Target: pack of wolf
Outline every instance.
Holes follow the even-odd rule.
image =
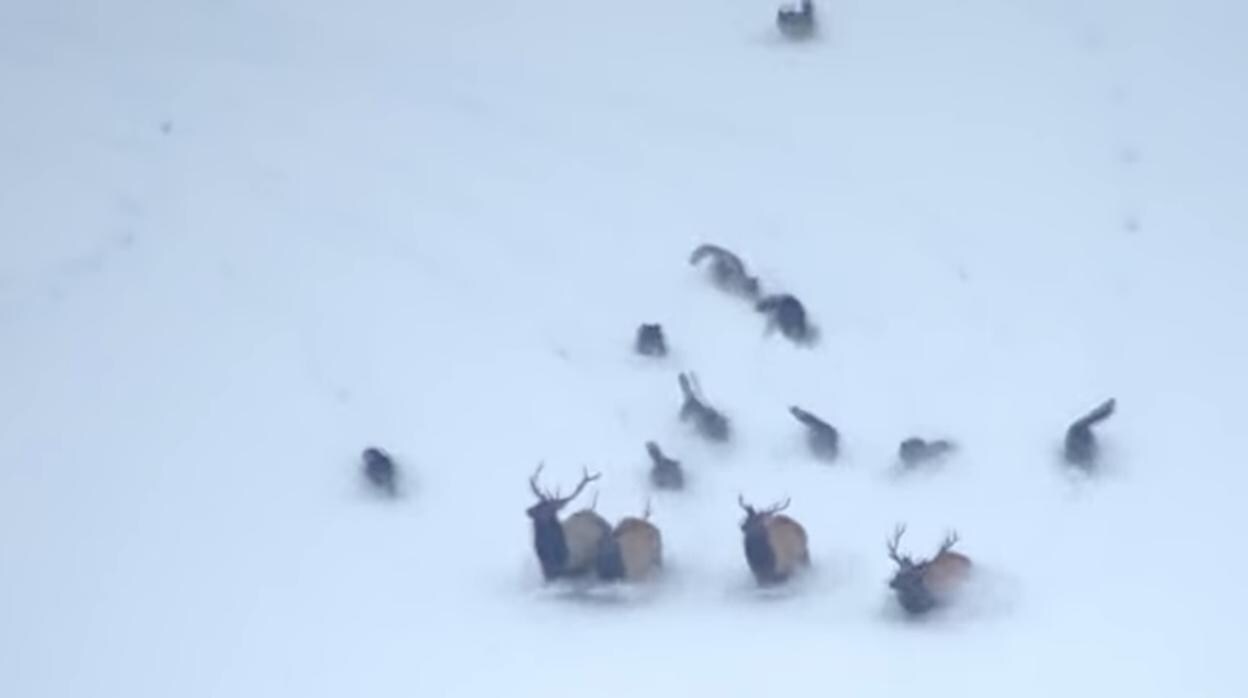
[[[586,470],[569,494],[544,488],[539,481],[545,464],[539,464],[527,481],[535,502],[525,510],[532,526],[532,546],[544,584],[647,584],[660,575],[664,567],[663,534],[652,520],[649,501],[641,513],[620,518],[614,525],[596,511],[595,502],[564,516],[566,508],[603,475]],[[797,518],[788,513],[791,499],[756,507],[739,493],[742,562],[759,588],[787,585],[812,567],[807,531]],[[954,549],[960,538],[956,532],[949,533],[932,556],[918,559],[898,551],[906,526],[901,523],[886,541],[884,551],[897,568],[887,583],[899,607],[909,616],[921,616],[953,604],[972,577],[975,568],[971,556]],[[818,342],[818,331],[803,303],[791,293],[768,293],[737,254],[718,244],[699,244],[687,258],[690,266],[706,268],[709,282],[725,295],[748,302],[764,319],[768,333],[774,330],[796,345],[812,346]],[[681,371],[677,376],[680,400],[676,418],[698,437],[714,443],[731,442],[734,428],[726,413],[707,399],[695,374]],[[1066,465],[1088,474],[1101,462],[1101,446],[1094,428],[1109,419],[1116,411],[1116,399],[1109,398],[1070,423],[1064,434],[1062,457]],[[840,457],[841,434],[835,426],[802,406],[790,405],[787,410],[804,433],[808,453],[817,463],[832,464]],[[895,453],[903,470],[921,469],[957,454],[959,445],[945,436],[930,438],[912,435],[901,440]],[[384,497],[399,498],[399,469],[392,456],[376,446],[362,452],[362,472],[368,484]],[[686,480],[681,462],[667,453],[652,439],[643,443],[650,460],[649,483],[656,491],[683,491]],[[668,337],[659,323],[642,323],[636,330],[632,351],[648,360],[662,361],[669,353]]]

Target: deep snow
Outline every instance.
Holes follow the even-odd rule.
[[[1247,198],[1248,54],[1241,39],[1248,5],[1215,1],[820,2],[824,35],[801,47],[777,39],[771,3],[392,2],[12,2],[0,7],[0,370],[0,696],[905,695],[1243,695],[1238,639],[1247,615],[1241,599],[1243,367]],[[653,496],[670,566],[658,588],[611,602],[567,597],[543,588],[529,540],[527,475],[544,459],[546,482],[570,487],[583,465],[603,471],[598,509],[613,520],[645,506],[647,438],[687,465],[690,491]],[[967,603],[934,623],[903,623],[887,597],[885,539],[899,520],[911,527],[902,546],[923,555],[952,527],[984,573]],[[789,594],[755,594],[741,553],[737,493],[761,504],[786,496],[811,535],[815,572]],[[700,241],[730,246],[769,284],[802,296],[823,333],[815,349],[763,335],[761,318],[713,289],[686,257]],[[1056,462],[1065,424],[1109,395],[1120,411],[1101,431],[1109,448],[1107,469],[1093,479],[1070,476]],[[720,449],[698,442],[678,421],[677,371],[696,370],[707,396],[731,416],[739,439]],[[890,470],[898,440],[913,433],[954,436],[965,448],[938,471],[899,479]],[[362,489],[356,457],[370,443],[390,449],[405,470],[404,498],[386,503]],[[846,439],[842,464],[822,467],[805,456],[791,403],[832,420]],[[663,322],[674,355],[657,364],[629,353],[639,323]]]

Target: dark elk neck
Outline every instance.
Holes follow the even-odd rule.
[[[776,560],[775,553],[770,544],[766,529],[760,526],[747,532],[745,536],[745,553],[751,570],[761,579],[769,580],[774,578],[776,574]]]
[[[534,546],[545,576],[548,579],[558,576],[562,571],[567,561],[568,555],[568,549],[562,525],[557,519],[539,521],[534,523]]]

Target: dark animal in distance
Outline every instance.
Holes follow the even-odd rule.
[[[731,429],[729,421],[721,412],[712,407],[699,395],[701,391],[695,375],[682,373],[677,378],[684,399],[679,413],[680,421],[692,421],[698,433],[709,440],[719,442],[727,441],[731,435]]]
[[[668,352],[666,340],[661,325],[657,324],[642,324],[638,329],[635,341],[635,352],[645,356],[658,357],[666,356]]]
[[[600,474],[590,475],[586,469],[574,491],[567,497],[541,490],[536,483],[544,464],[540,464],[529,480],[530,488],[539,501],[525,511],[533,523],[534,549],[540,563],[545,580],[581,577],[593,571],[599,546],[603,538],[610,534],[611,528],[608,522],[590,508],[583,509],[560,521],[559,512],[580,494],[589,483],[598,479]]]
[[[684,474],[680,462],[673,459],[663,454],[659,446],[654,441],[648,441],[646,445],[646,449],[652,461],[652,467],[650,471],[650,479],[653,486],[659,489],[678,490],[683,489],[685,482]]]
[[[823,420],[809,412],[797,406],[792,406],[788,409],[792,415],[807,428],[806,438],[808,446],[813,455],[819,459],[829,461],[835,460],[839,456],[840,442],[840,437],[837,429]]]
[[[597,576],[604,581],[640,582],[652,577],[662,566],[663,559],[662,536],[660,531],[650,520],[650,507],[648,503],[642,517],[624,517],[601,542],[596,561]]]
[[[747,515],[741,524],[746,561],[759,586],[771,586],[783,583],[810,566],[807,535],[805,529],[791,517],[780,513],[789,507],[790,499],[761,510],[756,510],[745,502],[743,496],[739,495],[738,502]]]
[[[396,473],[397,469],[392,458],[384,450],[374,447],[369,447],[362,452],[363,472],[367,480],[375,487],[390,496],[395,496],[397,492]]]
[[[1116,407],[1116,399],[1110,398],[1085,415],[1074,422],[1069,426],[1065,436],[1064,455],[1067,462],[1078,467],[1088,468],[1095,464],[1100,454],[1100,448],[1092,428],[1114,414]]]
[[[970,558],[951,549],[959,541],[956,533],[951,534],[944,539],[935,557],[915,563],[909,556],[900,556],[897,550],[900,539],[905,531],[905,525],[900,525],[887,545],[889,557],[899,567],[889,582],[889,587],[893,589],[902,608],[910,615],[921,615],[952,602],[970,576],[972,565]]]
[[[913,468],[936,459],[955,450],[955,445],[952,441],[945,439],[926,440],[919,437],[911,437],[902,441],[898,449],[898,455],[903,465],[909,468]]]
[[[814,35],[816,28],[816,18],[812,0],[801,0],[800,6],[796,9],[791,6],[782,7],[777,11],[776,22],[779,31],[785,36],[791,39],[806,39]]]
[[[778,294],[766,297],[756,303],[755,310],[768,316],[767,331],[778,328],[785,337],[798,344],[812,343],[816,338],[816,330],[809,321],[803,304],[792,294]]]
[[[702,244],[693,250],[689,259],[690,264],[696,266],[705,259],[711,259],[711,276],[717,287],[724,291],[743,296],[752,300],[760,296],[760,285],[758,279],[748,274],[745,265],[737,255],[722,247],[712,244]]]

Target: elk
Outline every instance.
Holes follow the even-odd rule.
[[[384,450],[374,447],[369,447],[362,452],[363,472],[366,479],[375,487],[389,496],[393,497],[397,495],[396,472],[396,467],[391,457]]]
[[[650,479],[653,486],[659,489],[679,490],[684,488],[685,481],[683,471],[679,462],[663,454],[659,446],[654,441],[648,441],[645,446],[652,461],[652,467],[650,473]]]
[[[601,539],[596,560],[596,571],[599,578],[604,581],[641,582],[651,577],[662,568],[662,538],[660,530],[650,522],[651,509],[648,502],[642,517],[624,517],[610,533]]]
[[[789,410],[792,415],[807,428],[807,444],[813,455],[820,460],[834,461],[839,456],[839,433],[837,429],[823,420],[809,412],[797,406],[791,406]]]
[[[911,437],[902,441],[898,449],[898,455],[903,465],[909,468],[917,467],[925,463],[936,459],[954,450],[956,445],[951,441],[946,439],[935,439],[929,441],[919,437]]]
[[[801,301],[791,294],[779,294],[769,296],[758,301],[755,306],[756,311],[767,315],[767,332],[778,328],[785,337],[798,344],[812,343],[816,338],[816,330],[808,320],[806,311]]]
[[[677,379],[683,396],[683,402],[678,416],[682,422],[692,421],[699,434],[712,441],[720,442],[727,441],[731,435],[731,429],[729,421],[722,413],[709,405],[700,396],[701,391],[696,375],[681,373]]]
[[[756,510],[745,502],[743,496],[739,494],[738,503],[746,515],[740,526],[743,533],[744,552],[751,571],[760,586],[771,586],[783,583],[810,565],[807,534],[805,530],[798,522],[781,512],[787,509],[790,503],[788,499],[762,510]]]
[[[600,478],[600,472],[591,476],[585,468],[580,482],[569,496],[563,498],[558,492],[552,493],[541,490],[536,482],[544,466],[542,462],[529,479],[530,488],[539,501],[525,511],[532,520],[534,548],[540,563],[545,581],[551,581],[562,577],[571,578],[580,577],[592,571],[598,547],[602,539],[610,534],[611,528],[608,522],[590,507],[576,512],[562,521],[558,518],[559,512],[582,492],[588,484]]]
[[[643,324],[638,328],[634,348],[637,353],[644,356],[659,357],[666,356],[668,352],[666,341],[661,324]]]
[[[1110,398],[1070,425],[1065,435],[1064,454],[1066,460],[1069,464],[1085,468],[1091,467],[1099,457],[1100,448],[1092,427],[1112,416],[1116,408],[1116,399]]]
[[[790,6],[781,7],[777,12],[776,21],[779,31],[789,39],[803,39],[808,38],[814,34],[816,26],[815,14],[812,0],[802,0],[798,9]]]
[[[949,534],[941,544],[936,555],[931,558],[916,563],[908,556],[899,555],[897,548],[906,527],[900,524],[887,544],[888,556],[899,567],[889,582],[889,587],[894,590],[902,608],[911,615],[921,615],[950,602],[971,574],[972,562],[968,557],[951,549],[959,541],[956,532]]]
[[[690,254],[689,263],[695,266],[705,259],[711,259],[711,277],[717,287],[726,292],[742,296],[749,299],[756,299],[760,294],[760,285],[758,279],[748,274],[745,265],[737,255],[720,246],[712,244],[701,244]]]

